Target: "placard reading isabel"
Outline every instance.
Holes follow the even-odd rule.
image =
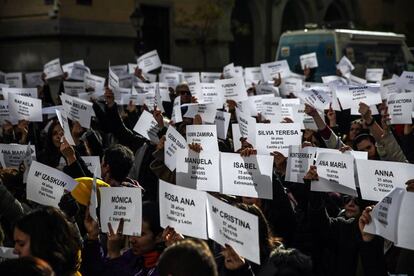
[[[313,191],[336,192],[352,195],[356,195],[356,191],[354,175],[354,157],[349,154],[343,154],[338,151],[338,153],[330,153],[324,152],[318,153],[316,163],[319,181],[312,181],[311,190]]]
[[[202,150],[200,153],[185,149],[183,150],[179,149],[176,153],[176,181],[177,185],[199,190],[219,192],[220,191],[219,156],[216,152],[211,152]]]
[[[186,125],[186,139],[188,144],[195,143],[201,144],[203,151],[209,151],[217,152],[219,151],[217,139],[217,129],[215,125]]]
[[[404,188],[405,190],[405,183],[410,179],[414,179],[414,164],[384,161],[366,160],[361,160],[357,159],[356,164],[358,172],[358,178],[360,185],[362,199],[379,201],[389,192],[395,187]]]
[[[157,50],[153,50],[153,51],[147,53],[139,57],[137,60],[138,67],[144,72],[148,72],[158,68],[162,66],[160,59],[158,55]]]
[[[159,187],[160,224],[164,229],[168,226],[173,227],[178,232],[184,235],[202,239],[207,239],[207,230],[206,203],[207,197],[205,192],[186,188],[171,184],[160,180]]]
[[[156,143],[160,142],[157,134],[159,130],[158,124],[152,114],[147,111],[144,111],[141,115],[135,126],[133,130],[152,142]]]
[[[243,157],[236,153],[220,153],[221,163],[222,193],[234,195],[253,197],[260,198],[272,199],[272,183],[273,161],[273,157],[269,155],[256,155],[247,157]]]
[[[221,201],[208,194],[207,197],[207,213],[208,237],[223,246],[227,244],[231,245],[235,250],[241,256],[255,263],[260,264],[259,236],[258,221],[258,217]]]
[[[302,134],[301,129],[301,125],[298,123],[278,123],[274,124],[256,124],[256,147],[259,154],[266,154],[270,153],[274,151],[279,151],[285,156],[287,156],[289,147],[291,145],[301,145],[301,138]]]
[[[100,223],[102,232],[109,233],[108,223],[111,223],[112,228],[116,233],[121,217],[124,220],[123,235],[140,236],[142,227],[142,201],[141,188],[125,187],[106,187],[99,189],[100,193]]]
[[[19,120],[25,120],[35,122],[42,122],[42,102],[40,99],[36,99],[28,97],[17,95],[18,94],[9,93],[8,98],[9,115],[11,118],[15,118]]]
[[[68,118],[74,121],[78,121],[81,125],[82,127],[86,128],[90,128],[90,125],[93,108],[92,110],[92,104],[93,103],[82,100],[81,99],[64,94],[62,94],[61,97],[62,102],[63,106]]]
[[[27,199],[38,203],[44,205],[49,206],[53,206],[59,208],[58,204],[65,190],[72,191],[76,187],[77,183],[73,178],[58,170],[48,166],[42,164],[36,161],[32,161],[28,175],[27,180],[27,187],[26,191]]]
[[[245,84],[243,79],[244,78],[238,77],[233,78],[220,80],[215,80],[216,88],[221,95],[223,95],[225,100],[230,99],[228,100],[233,100],[237,102],[247,100],[248,96],[246,90]]]
[[[303,178],[313,163],[315,157],[316,151],[316,147],[308,147],[302,148],[300,144],[295,146],[290,146],[288,152],[286,170],[286,176],[284,180],[297,183],[304,183]]]
[[[23,162],[25,158],[27,153],[28,147],[27,145],[13,144],[0,144],[0,154],[1,158],[0,159],[2,163],[2,166],[5,167],[10,168],[8,167],[18,168],[21,163],[22,162]],[[36,159],[35,148],[34,144],[30,146],[31,150],[31,155],[33,159]]]

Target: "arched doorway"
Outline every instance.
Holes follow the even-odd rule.
[[[287,2],[283,12],[282,20],[281,25],[281,33],[282,33],[288,30],[294,30],[303,29],[305,25],[306,22],[305,15],[300,4],[299,4],[297,0],[292,0]]]
[[[341,3],[337,1],[333,1],[328,7],[324,16],[323,21],[324,25],[325,25],[329,28],[345,28],[349,27],[350,18],[345,8],[343,7]]]

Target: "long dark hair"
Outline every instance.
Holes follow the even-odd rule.
[[[31,212],[20,219],[16,222],[15,227],[26,234],[30,236],[30,247],[31,255],[42,259],[49,263],[57,275],[61,275],[65,276],[74,274],[79,269],[80,263],[80,257],[81,243],[79,235],[72,224],[66,220],[65,216],[60,210],[53,207],[42,207]]]

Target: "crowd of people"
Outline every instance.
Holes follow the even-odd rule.
[[[103,233],[101,224],[90,215],[89,197],[81,199],[73,192],[65,193],[60,200],[59,207],[43,206],[26,198],[26,184],[31,182],[23,176],[28,169],[23,163],[17,168],[3,167],[0,171],[0,214],[1,228],[0,243],[5,247],[13,248],[18,258],[2,259],[0,266],[0,275],[133,275],[141,276],[170,275],[262,275],[287,276],[312,275],[375,276],[395,274],[414,275],[414,251],[397,246],[383,237],[364,232],[364,227],[372,221],[371,213],[376,203],[362,198],[360,192],[356,197],[335,192],[311,192],[312,181],[318,180],[317,167],[312,165],[304,177],[304,183],[296,183],[285,180],[287,169],[287,155],[273,151],[272,199],[228,195],[214,192],[208,194],[258,217],[260,264],[243,257],[229,244],[221,245],[212,240],[202,240],[183,235],[171,227],[162,228],[160,223],[159,180],[178,185],[175,171],[171,171],[164,161],[165,135],[169,126],[173,127],[185,137],[186,126],[205,123],[199,115],[189,118],[183,117],[181,122],[174,122],[174,100],[179,96],[182,114],[188,110],[187,103],[197,103],[197,98],[186,82],[179,83],[176,87],[169,87],[170,101],[161,102],[162,107],[150,107],[132,102],[126,105],[116,104],[116,91],[106,80],[103,97],[92,98],[94,115],[89,129],[82,127],[79,122],[69,121],[70,133],[76,145],[68,143],[61,124],[56,118],[45,115],[43,122],[29,122],[22,119],[15,125],[6,120],[2,124],[1,144],[35,144],[37,161],[50,167],[59,169],[74,179],[94,177],[94,173],[89,170],[81,156],[99,156],[101,163],[100,185],[114,187],[134,187],[142,189],[142,230],[139,236],[122,235],[123,219],[115,230],[109,223],[109,233]],[[413,124],[401,125],[389,125],[386,101],[378,105],[378,115],[373,115],[373,107],[361,102],[358,111],[360,115],[351,115],[350,110],[335,110],[331,107],[322,114],[313,106],[306,104],[304,112],[313,119],[318,129],[303,129],[302,146],[335,149],[342,152],[352,150],[368,152],[368,159],[412,163],[414,159]],[[238,153],[244,157],[257,155],[253,140],[243,136],[236,144],[229,129],[226,139],[217,140],[220,152]],[[158,125],[158,145],[132,130],[144,111],[151,112]],[[48,83],[47,75],[42,74],[43,84],[36,87],[44,108],[61,104]],[[230,123],[237,123],[236,109],[239,103],[229,98],[220,110],[231,113]],[[132,76],[139,82],[150,83],[143,71],[138,66]],[[203,144],[192,143],[187,146],[194,152],[203,152]],[[302,72],[304,83],[312,79],[312,71],[307,68]],[[248,96],[256,95],[256,84],[246,84]],[[278,74],[271,83],[275,87],[282,86],[284,79]],[[407,178],[406,191],[414,191],[414,181]],[[255,114],[256,123],[270,123],[260,114]],[[66,72],[60,81],[70,81]],[[293,122],[291,118],[283,118],[284,124]],[[296,98],[293,91],[285,97]],[[65,92],[62,84],[57,94]]]

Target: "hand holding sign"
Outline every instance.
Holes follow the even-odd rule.
[[[237,253],[231,245],[225,244],[225,246],[222,251],[222,254],[224,258],[224,264],[227,270],[235,270],[240,269],[244,264],[245,266],[245,259],[238,254]]]
[[[359,229],[361,233],[362,239],[366,242],[372,241],[374,239],[375,235],[365,232],[364,231],[365,226],[371,223],[372,220],[371,215],[371,211],[373,210],[373,206],[369,206],[367,207],[366,207],[359,219],[358,226],[359,224]]]
[[[171,246],[174,243],[180,240],[183,240],[184,238],[185,237],[181,234],[176,232],[174,228],[169,226],[167,226],[164,230],[162,234],[162,239],[167,247]]]
[[[111,259],[118,258],[121,254],[121,249],[124,247],[125,243],[125,239],[126,237],[122,234],[123,232],[124,220],[125,219],[121,218],[116,232],[115,233],[110,222],[108,222],[108,226],[109,232],[107,236],[108,238],[107,242],[108,256]]]

